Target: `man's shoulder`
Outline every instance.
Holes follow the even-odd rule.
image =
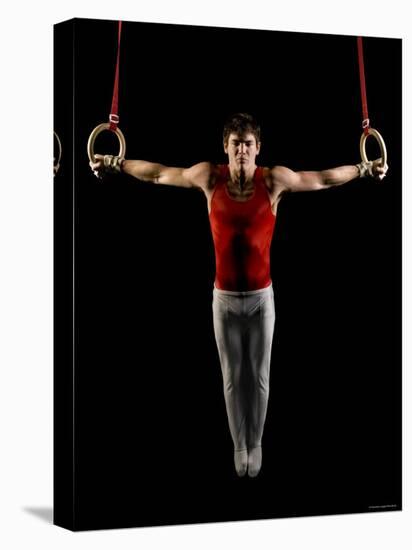
[[[276,166],[264,168],[266,177],[270,179],[273,184],[279,183],[293,176],[296,173],[288,167],[281,165],[274,165]]]
[[[262,172],[267,186],[272,193],[280,193],[284,188],[286,184],[295,173],[290,169],[284,166],[280,165],[276,165],[271,167],[262,167]]]
[[[216,170],[217,165],[212,163],[213,162],[206,161],[202,161],[195,164],[186,169],[189,171],[200,174],[203,173],[210,173]]]
[[[268,176],[281,176],[286,173],[290,172],[291,170],[285,166],[281,165],[272,165],[274,166],[266,167],[261,167]]]
[[[209,188],[213,186],[215,181],[218,177],[221,172],[221,165],[216,164],[207,161],[203,161],[195,164],[186,170],[186,174],[187,176],[195,186],[205,189]]]
[[[258,166],[257,168],[259,169],[262,177],[266,186],[270,189],[272,188],[273,184],[273,176],[272,172],[273,168],[266,166]]]

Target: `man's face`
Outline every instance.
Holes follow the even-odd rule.
[[[256,157],[259,153],[260,149],[260,144],[256,143],[256,139],[253,133],[238,134],[236,133],[230,133],[227,143],[224,144],[224,150],[229,158],[229,164],[234,165],[238,168],[245,170],[250,166],[254,166]]]

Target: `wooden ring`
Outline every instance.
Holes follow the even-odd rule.
[[[377,140],[380,148],[382,162],[382,166],[387,166],[387,152],[384,140],[380,133],[376,130],[372,128],[368,128],[368,133],[362,133],[360,141],[360,152],[362,161],[369,162],[366,152],[366,141],[368,136],[371,135]]]
[[[60,167],[60,163],[62,155],[62,147],[61,142],[56,132],[54,130],[53,132],[55,137],[57,141],[59,149],[59,154],[58,156],[57,163],[53,165],[53,174],[56,175]]]
[[[110,123],[102,123],[94,128],[89,137],[87,145],[87,149],[89,160],[94,163],[96,162],[94,151],[94,144],[97,137],[100,133],[106,130],[109,130],[113,132],[117,135],[119,142],[120,148],[118,156],[121,158],[125,158],[126,148],[126,144],[124,136],[120,129],[117,126],[113,131],[110,127]]]

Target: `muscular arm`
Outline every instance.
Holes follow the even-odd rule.
[[[187,168],[168,167],[158,163],[154,163],[141,160],[123,160],[116,171],[125,173],[134,177],[142,181],[158,184],[170,185],[187,188],[195,187],[205,190],[209,183],[213,167],[209,162],[202,162]],[[91,168],[95,171],[97,176],[104,172],[104,157],[101,155],[96,155],[96,163],[90,163]]]
[[[301,191],[311,191],[323,189],[344,184],[359,177],[359,170],[357,166],[348,165],[321,171],[305,171],[295,172],[285,167],[279,166],[274,167],[271,172],[273,182],[279,186],[284,191],[290,191],[294,192]]]
[[[283,166],[276,166],[270,171],[273,184],[282,191],[290,191],[294,192],[319,190],[344,184],[359,177],[360,173],[359,167],[355,165],[347,165],[321,171],[303,171],[295,172]],[[383,167],[378,160],[370,164],[374,179],[381,180],[385,175],[387,170],[387,166]]]

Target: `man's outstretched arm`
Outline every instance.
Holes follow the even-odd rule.
[[[304,191],[319,190],[344,184],[354,179],[368,175],[380,181],[385,177],[388,166],[383,167],[379,159],[372,162],[367,166],[364,162],[359,165],[347,165],[321,171],[303,171],[295,172],[283,166],[276,166],[271,171],[272,180],[275,185],[284,191]]]
[[[209,162],[202,162],[187,168],[168,167],[158,163],[154,163],[141,160],[132,160],[118,159],[117,157],[105,156],[96,154],[96,163],[90,162],[90,166],[97,177],[101,177],[106,173],[124,173],[132,176],[142,181],[158,184],[171,185],[188,188],[195,187],[203,188],[209,182],[212,166]]]

